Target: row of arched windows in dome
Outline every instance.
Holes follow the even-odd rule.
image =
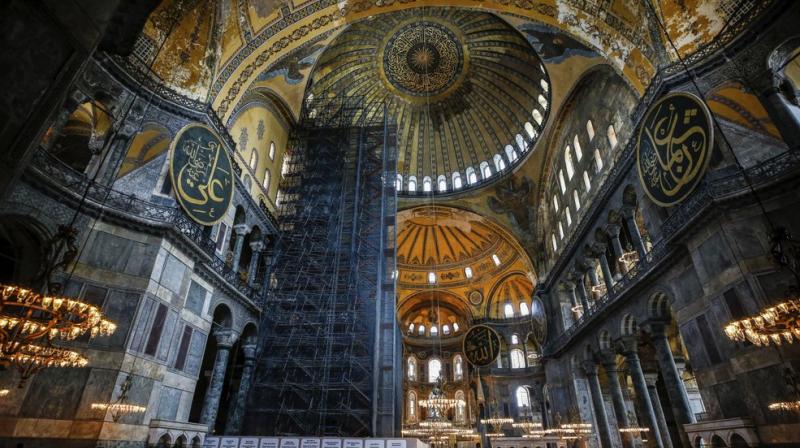
[[[479,163],[477,170],[471,166],[466,168],[463,177],[461,172],[455,171],[448,175],[439,175],[435,180],[430,176],[423,176],[420,182],[416,175],[411,175],[405,180],[402,174],[397,174],[395,185],[396,190],[414,193],[421,192],[426,193],[456,191],[468,186],[476,185],[482,180],[487,180],[495,174],[500,173],[511,167],[520,159],[522,155],[528,152],[538,137],[544,121],[544,112],[548,107],[548,100],[540,94],[537,100],[542,109],[534,108],[531,114],[536,126],[529,122],[524,123],[523,128],[528,138],[519,133],[515,135],[514,142],[506,145],[501,152],[494,154],[491,161],[483,161]],[[549,90],[549,86],[545,80],[541,80],[541,85],[545,93]]]
[[[518,410],[518,414],[526,413],[533,411],[531,398],[529,390],[527,386],[518,386],[514,391],[514,401]],[[420,418],[419,413],[419,398],[416,390],[411,390],[407,392],[406,405],[406,420],[409,422],[415,422]],[[453,419],[455,423],[464,423],[466,420],[466,410],[467,402],[465,393],[458,389],[454,394],[454,398],[460,401],[454,410]],[[434,395],[431,391],[429,398]],[[539,413],[534,411],[535,415]]]
[[[406,365],[406,376],[409,381],[426,381],[430,383],[435,383],[443,373],[443,365],[441,360],[437,358],[432,358],[427,361],[427,378],[420,379],[418,364],[416,357],[412,355],[407,358]],[[465,371],[463,358],[458,354],[453,357],[452,364],[452,381],[461,381],[464,377]]]
[[[583,204],[581,198],[585,201],[592,188],[592,181],[595,175],[601,173],[604,168],[604,155],[599,145],[595,145],[591,155],[592,159],[591,164],[584,162],[585,156],[579,135],[575,134],[571,142],[565,146],[563,154],[563,168],[559,168],[553,188],[551,206],[554,228],[550,236],[552,249],[554,253],[558,251],[560,243],[567,235],[573,223],[573,211],[577,214],[582,208]],[[615,149],[618,144],[615,126],[611,123],[606,130],[609,151]],[[586,123],[586,136],[590,144],[594,144],[596,134],[593,122],[590,118]],[[580,182],[571,182],[578,175],[581,164],[584,168],[580,174]]]
[[[427,327],[423,324],[410,323],[408,327],[408,335],[429,336],[439,336],[440,332],[439,325],[434,324]],[[456,321],[451,324],[445,324],[441,325],[441,334],[447,336],[459,332],[460,328],[459,324]]]

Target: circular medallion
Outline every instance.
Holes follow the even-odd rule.
[[[199,123],[190,123],[180,130],[170,146],[170,174],[176,198],[184,212],[194,221],[203,225],[213,225],[223,218],[233,198],[233,171],[229,156],[217,134],[207,126]]]
[[[435,20],[416,20],[402,24],[393,31],[384,42],[379,58],[382,74],[390,88],[400,94],[411,98],[418,97],[429,99],[450,93],[459,85],[466,67],[466,57],[463,43],[457,30]]]
[[[468,330],[464,337],[462,349],[467,360],[473,365],[479,367],[483,367],[492,364],[500,353],[500,339],[497,333],[490,327],[483,325],[475,325]]]
[[[666,95],[649,108],[639,130],[636,152],[636,163],[641,185],[652,201],[661,206],[670,206],[681,202],[699,185],[707,169],[713,147],[713,128],[709,111],[705,104],[698,98],[691,94],[679,92]]]
[[[483,297],[480,291],[476,290],[469,292],[468,298],[470,303],[475,306],[479,306],[482,303]]]

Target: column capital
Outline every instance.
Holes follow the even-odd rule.
[[[654,388],[656,387],[656,383],[658,379],[658,373],[656,372],[644,372],[644,377],[646,384],[648,388]]]
[[[574,282],[569,280],[567,281],[562,281],[560,284],[563,289],[568,292],[573,291],[575,291],[574,290],[576,286]]]
[[[241,349],[242,349],[245,361],[255,360],[256,356],[257,348],[257,344],[249,342],[242,344]]]
[[[218,328],[212,331],[216,341],[219,348],[228,350],[232,347],[236,340],[238,336],[235,331],[229,328]]]
[[[254,241],[249,244],[252,251],[255,252],[259,252],[263,251],[265,247],[265,243],[263,241],[257,240],[258,241]]]
[[[620,212],[623,217],[627,219],[631,219],[635,218],[635,214],[637,209],[635,206],[629,205],[628,205],[621,207]]]
[[[598,363],[593,360],[583,360],[582,363],[582,367],[584,371],[587,376],[597,376],[599,367]]]
[[[605,227],[606,232],[613,238],[615,238],[619,237],[619,233],[621,229],[621,226],[617,224],[607,224]]]
[[[606,349],[599,352],[597,356],[599,362],[603,367],[607,373],[614,372],[618,371],[616,360],[616,354],[610,349]]]
[[[233,228],[238,237],[239,236],[243,236],[250,232],[250,227],[246,224],[237,224],[233,226]]]
[[[622,336],[617,340],[615,345],[618,352],[626,357],[626,358],[635,357],[638,359],[638,339],[634,336]]]
[[[667,326],[668,322],[661,320],[649,320],[642,325],[642,327],[651,339],[667,339]]]

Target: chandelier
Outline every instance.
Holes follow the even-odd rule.
[[[137,413],[142,413],[146,411],[146,407],[127,403],[127,395],[132,386],[132,381],[129,373],[120,388],[121,392],[116,401],[105,403],[96,402],[91,404],[91,409],[94,410],[110,411],[113,422],[117,422],[123,415]]]
[[[634,266],[639,262],[639,254],[634,249],[633,251],[629,251],[622,254],[619,259],[619,262],[622,263],[626,271],[630,270]]]
[[[43,368],[54,367],[83,367],[88,364],[88,360],[77,352],[46,345],[27,344],[15,346],[12,350],[8,350],[12,354],[1,357],[17,367],[20,372],[20,380],[19,387],[23,386],[26,380]],[[6,353],[8,343],[0,343],[0,352]]]
[[[116,328],[115,324],[105,319],[98,308],[80,301],[57,296],[42,295],[22,287],[0,284],[0,346],[0,355],[8,356],[44,337],[50,340],[59,339],[70,341],[88,332],[93,336],[112,334]]]
[[[624,434],[627,433],[632,433],[637,434],[650,431],[648,430],[650,429],[646,427],[642,427],[633,426],[629,427],[623,427],[619,428],[619,432]]]
[[[724,329],[727,336],[734,341],[741,342],[747,340],[758,346],[765,346],[770,344],[781,345],[783,339],[789,343],[793,343],[795,338],[800,339],[800,299],[793,298],[767,308],[757,315],[728,323]]]
[[[0,389],[0,397],[4,397],[8,395],[10,393],[9,389]]]
[[[495,415],[495,416],[485,419],[481,419],[481,423],[484,424],[494,426],[500,426],[513,423],[515,421],[511,418],[507,418],[501,417]]]
[[[451,408],[458,406],[465,406],[465,401],[461,399],[453,399],[447,398],[442,395],[435,395],[428,399],[422,399],[418,401],[420,405],[429,409],[434,409],[440,413],[444,412]]]
[[[768,409],[774,411],[800,412],[800,400],[795,401],[775,402],[768,405]]]

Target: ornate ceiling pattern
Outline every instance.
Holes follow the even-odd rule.
[[[496,224],[476,214],[455,208],[436,206],[423,206],[398,212],[397,245],[397,288],[399,316],[411,323],[423,309],[429,308],[431,300],[437,301],[436,307],[447,305],[448,313],[462,316],[455,321],[463,323],[482,317],[503,317],[491,310],[498,301],[501,308],[509,300],[517,311],[523,301],[530,310],[535,281],[533,266],[524,251],[508,232]]]
[[[381,114],[385,105],[398,124],[398,170],[400,191],[413,194],[450,192],[484,184],[521,162],[540,134],[549,108],[550,95],[549,80],[540,59],[525,38],[513,28],[492,14],[462,9],[428,8],[382,15],[374,19],[353,24],[333,41],[322,55],[312,76],[310,91],[318,107],[324,107],[325,99],[342,95],[363,97],[367,119],[373,114]]]

